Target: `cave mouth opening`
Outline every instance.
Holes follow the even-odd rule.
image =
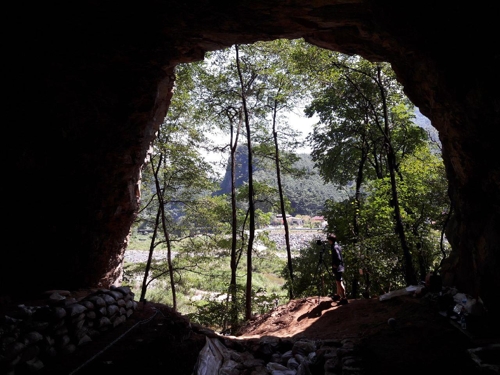
[[[177,121],[178,119],[181,115],[177,113],[171,113],[176,111],[179,112],[179,108],[181,113],[185,116],[188,111],[184,108],[178,103],[176,102],[175,89],[174,90],[174,95],[173,95],[171,104],[169,110],[171,111],[167,116],[171,115],[173,116],[173,120]],[[180,77],[187,73],[183,70],[185,69],[189,69],[187,66],[191,64],[197,64],[197,63],[185,63],[187,68],[184,68],[183,65],[179,65],[180,69],[181,67]],[[182,87],[181,86],[179,93],[183,98],[185,94],[188,90]],[[265,104],[268,105],[270,96],[265,94],[261,94],[261,98],[264,97],[266,102]],[[330,50],[324,49],[320,47],[317,49],[329,54],[329,53],[333,52]],[[223,67],[227,67],[228,63],[227,64],[227,60],[220,62]],[[362,60],[359,56],[355,55],[353,59]],[[426,273],[425,270],[422,275],[419,276],[423,279]],[[177,81],[180,85],[182,83],[179,78],[178,77]],[[425,124],[429,127],[431,126],[430,121]],[[212,98],[215,96],[213,95],[207,95],[208,98]],[[325,69],[316,68],[317,71],[322,71]],[[303,85],[299,85],[299,91],[301,87],[304,92]],[[262,60],[267,61],[271,60],[269,59],[271,58],[265,58]],[[272,42],[263,42],[264,46],[265,44],[269,44]],[[422,114],[422,116],[424,120],[429,120],[424,116]],[[202,99],[198,99],[197,102],[199,103]],[[231,50],[231,46],[226,49]],[[397,90],[402,91],[402,87]],[[363,63],[368,64],[367,60]],[[219,56],[219,59],[222,60],[222,57]],[[410,102],[408,98],[407,99],[405,95],[405,99],[409,101]],[[347,55],[343,58],[347,59]],[[309,60],[313,61],[317,60],[311,59]],[[239,79],[235,78],[236,82]],[[214,71],[217,68],[213,68]],[[392,71],[391,74],[395,74]],[[218,111],[222,113],[224,112],[222,111]],[[161,134],[164,131],[160,131]],[[140,190],[144,191],[144,188]],[[150,201],[147,198],[146,201]],[[446,187],[444,190],[447,191]],[[227,159],[227,154],[226,156],[226,161]],[[199,63],[198,64],[202,64],[203,63]],[[194,67],[191,69],[195,69]],[[220,137],[219,135],[216,137]],[[184,137],[180,137],[181,139]],[[130,249],[130,244],[129,247]]]

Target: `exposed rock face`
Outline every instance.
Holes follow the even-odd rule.
[[[500,288],[500,169],[494,134],[499,125],[500,107],[498,91],[499,52],[494,46],[486,49],[480,41],[495,34],[494,5],[454,4],[439,10],[432,1],[355,1],[313,0],[277,2],[260,0],[220,1],[191,0],[180,2],[151,0],[128,5],[117,1],[87,1],[71,8],[64,2],[45,2],[10,12],[11,30],[17,33],[7,52],[12,85],[9,89],[8,122],[9,127],[7,213],[9,248],[4,251],[1,272],[0,294],[21,296],[29,285],[36,283],[40,290],[54,288],[106,287],[119,281],[123,254],[139,200],[140,171],[151,143],[169,105],[176,64],[202,59],[205,51],[261,40],[303,37],[311,43],[345,53],[358,54],[373,61],[390,61],[410,98],[439,131],[456,215],[457,261],[449,267],[452,282],[463,290],[480,296],[491,309],[499,310],[499,302],[495,300]]]

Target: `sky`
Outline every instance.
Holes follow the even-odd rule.
[[[289,125],[302,133],[302,139],[305,139],[308,134],[312,132],[313,126],[319,120],[317,116],[309,118],[304,115],[301,108],[298,108],[297,110],[289,112],[288,115]],[[419,109],[416,107],[416,119],[415,121],[418,125],[431,132],[431,136],[436,140],[438,140],[437,130],[433,128],[429,119],[420,113]],[[205,160],[212,162],[216,171],[219,173],[224,173],[225,169],[225,165],[228,156],[224,157],[223,165],[217,166],[216,162],[221,160],[221,155],[218,153],[205,153]],[[220,134],[212,134],[211,138],[212,140],[221,144],[227,144],[228,140]],[[311,153],[311,148],[306,145],[304,147],[296,150],[297,153]]]
[[[316,116],[309,118],[299,112],[303,109],[299,109],[293,112],[289,112],[288,116],[289,124],[293,129],[302,133],[302,139],[305,139],[308,134],[312,131],[313,125],[319,120]],[[225,167],[220,166],[216,166],[216,162],[221,159],[221,155],[218,153],[203,153],[205,156],[205,160],[214,163],[214,168],[220,173],[225,172]],[[229,140],[225,138],[227,137],[222,137],[222,133],[213,133],[209,138],[213,141],[219,144],[227,144]],[[297,153],[308,153],[312,150],[307,145],[304,147],[296,150]],[[226,161],[228,156],[226,156]]]

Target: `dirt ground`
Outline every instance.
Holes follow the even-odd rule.
[[[377,298],[352,300],[347,305],[339,306],[328,297],[294,300],[254,319],[234,339],[241,340],[264,336],[319,339],[335,339],[352,338],[359,342],[359,352],[364,364],[365,373],[370,375],[435,373],[461,375],[490,374],[498,373],[480,368],[468,353],[468,349],[491,346],[500,343],[499,324],[488,317],[470,320],[468,330],[461,330],[451,319],[440,314],[436,301],[429,298],[404,295],[381,301]],[[98,373],[114,374],[153,373],[191,375],[199,352],[205,343],[205,333],[216,334],[192,323],[165,305],[147,303],[139,305],[137,310],[123,326],[100,336],[71,354],[48,365],[42,370],[41,374],[93,374]],[[500,353],[496,350],[482,353],[481,362],[500,365]],[[394,319],[392,326],[387,323],[390,318]]]

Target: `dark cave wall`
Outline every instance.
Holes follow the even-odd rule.
[[[1,294],[24,295],[54,288],[73,289],[91,286],[105,286],[120,280],[123,253],[140,198],[139,185],[140,171],[155,133],[166,114],[174,81],[173,65],[168,65],[172,56],[164,46],[163,35],[156,24],[156,30],[137,10],[117,11],[116,4],[97,4],[93,7],[74,10],[60,4],[46,2],[27,16],[23,13],[15,22],[18,28],[31,31],[12,47],[11,73],[15,79],[11,93],[12,104],[10,110],[12,136],[17,140],[9,145],[8,152],[13,158],[8,170],[12,183],[7,187],[10,200],[9,222],[14,224],[8,232],[15,245],[1,264]],[[146,42],[153,33],[158,36],[153,47]],[[59,6],[68,11],[62,15]]]
[[[456,245],[457,261],[446,264],[447,280],[468,292],[480,296],[494,309],[500,308],[494,297],[499,287],[499,209],[500,205],[499,166],[492,135],[499,124],[498,74],[499,56],[495,49],[480,49],[478,41],[493,33],[493,9],[465,7],[457,4],[439,10],[432,2],[330,1],[289,1],[278,6],[264,1],[211,2],[193,0],[184,2],[148,1],[131,5],[115,2],[87,2],[75,8],[60,2],[37,4],[28,10],[18,9],[9,15],[14,30],[18,30],[17,38],[9,38],[9,143],[7,147],[9,184],[7,188],[9,223],[8,235],[13,244],[1,265],[0,293],[15,297],[54,288],[74,289],[90,286],[107,286],[120,280],[122,257],[138,204],[140,171],[154,135],[166,113],[174,80],[173,69],[177,63],[199,60],[205,51],[252,41],[302,37],[314,44],[342,52],[358,54],[373,61],[390,61],[409,97],[439,130],[457,224]]]

